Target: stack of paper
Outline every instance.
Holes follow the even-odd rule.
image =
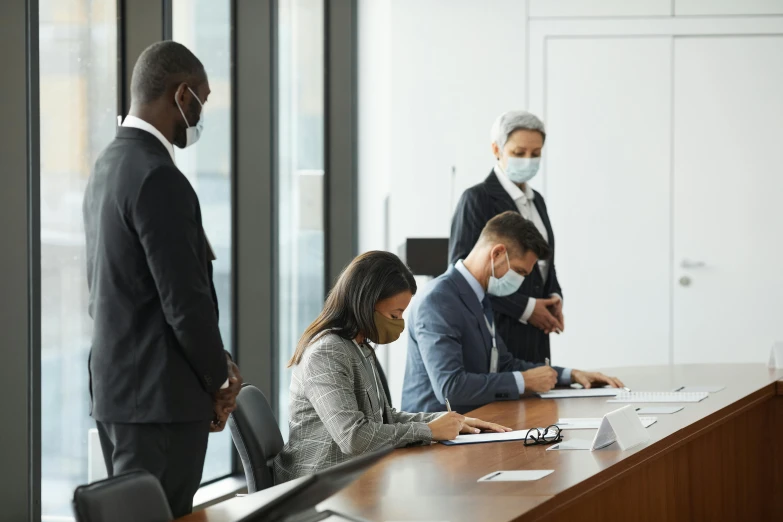
[[[540,398],[551,399],[574,398],[597,397],[613,397],[625,391],[619,388],[602,388],[580,389],[572,389],[559,389],[548,391],[550,392],[539,393]]]
[[[560,418],[556,424],[562,430],[593,429],[598,429],[602,421],[602,418]],[[657,421],[657,417],[639,417],[639,418],[646,429]]]
[[[708,397],[709,393],[705,392],[696,392],[692,393],[678,392],[632,392],[619,394],[614,398],[606,401],[612,403],[684,403],[699,402]]]

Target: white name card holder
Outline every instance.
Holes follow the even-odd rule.
[[[591,452],[608,446],[615,442],[620,446],[621,450],[625,450],[646,442],[651,438],[647,430],[631,405],[627,405],[618,409],[608,413],[604,417],[592,443]]]
[[[778,342],[773,345],[770,353],[769,368],[774,369],[783,369],[783,342]]]

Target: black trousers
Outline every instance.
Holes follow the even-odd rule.
[[[192,513],[193,496],[199,488],[206,454],[210,421],[191,423],[132,424],[96,422],[103,454],[109,476],[132,470],[145,470],[156,476],[161,483],[175,518]]]

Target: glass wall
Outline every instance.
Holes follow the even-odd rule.
[[[88,291],[86,280],[85,248],[81,207],[84,189],[96,157],[115,135],[117,98],[117,25],[116,0],[40,0],[40,139],[41,173],[40,184],[41,244],[41,431],[42,515],[46,518],[71,515],[71,501],[74,488],[88,480],[88,431],[95,426],[89,415],[89,397],[87,364],[92,324],[87,311]]]
[[[278,274],[278,334],[279,344],[277,348],[279,384],[278,395],[279,421],[285,437],[288,432],[288,422],[290,371],[286,367],[300,335],[321,310],[324,297],[324,223],[323,219],[324,173],[324,2],[320,0],[279,0],[278,5],[278,88],[279,115],[278,122],[279,164],[277,184],[278,240],[277,260]]]
[[[232,351],[232,218],[231,161],[231,0],[173,0],[173,39],[187,46],[204,64],[212,92],[204,108],[204,131],[198,143],[185,150],[176,149],[176,163],[194,187],[200,200],[205,231],[217,258],[214,262],[214,281],[218,298],[220,317],[220,331],[227,350]],[[202,480],[206,482],[232,473],[232,443],[228,429],[211,435]]]

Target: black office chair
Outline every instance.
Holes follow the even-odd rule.
[[[228,422],[233,441],[241,459],[244,468],[249,494],[274,485],[274,475],[271,465],[273,460],[283,448],[284,444],[283,439],[273,412],[264,394],[257,388],[249,384],[244,384],[236,399],[237,406],[235,410],[230,416]]]
[[[148,472],[139,470],[123,473],[110,478],[79,487],[75,490],[73,500],[73,511],[77,522],[170,522],[173,518],[166,496],[158,479]]]

